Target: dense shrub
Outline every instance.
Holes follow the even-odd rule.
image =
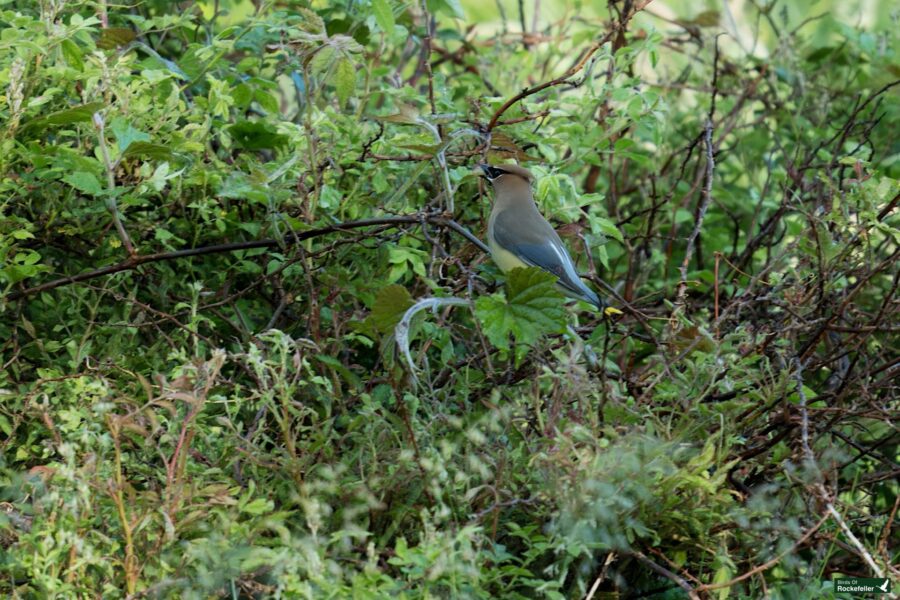
[[[672,11],[673,2],[613,2],[602,8],[546,4],[531,24],[532,4],[462,5],[455,0],[334,2],[0,1],[0,257],[0,399],[0,594],[13,597],[342,597],[371,598],[828,597],[834,574],[898,577],[898,315],[900,66],[896,19],[856,28],[833,13],[809,20],[804,3],[749,3],[745,13]],[[534,170],[536,198],[594,284],[624,315],[607,320],[580,304],[566,306],[547,275],[532,269],[501,275],[480,247],[492,194],[471,170],[477,162],[515,160]]]

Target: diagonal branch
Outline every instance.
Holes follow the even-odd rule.
[[[259,248],[275,248],[292,245],[305,240],[321,236],[360,228],[383,225],[395,227],[402,225],[412,225],[426,222],[450,229],[464,237],[484,252],[489,254],[489,248],[480,240],[465,228],[454,220],[435,215],[404,215],[398,216],[366,219],[334,224],[319,228],[293,233],[285,240],[267,239],[214,245],[169,252],[133,256],[119,263],[91,271],[50,281],[40,285],[12,292],[6,296],[6,300],[13,301],[38,293],[55,289],[63,286],[93,279],[125,271],[131,271],[144,264],[174,260],[198,256]]]
[[[551,87],[567,83],[571,77],[583,69],[588,60],[602,47],[607,43],[612,40],[614,35],[624,30],[627,23],[633,16],[645,8],[653,0],[640,0],[627,16],[613,26],[601,39],[590,46],[576,63],[561,76],[550,81],[534,86],[525,89],[509,99],[494,112],[486,128],[489,133],[497,126],[502,115],[515,104],[525,98],[540,92]]]

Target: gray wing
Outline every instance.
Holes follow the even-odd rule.
[[[586,286],[578,276],[575,266],[565,246],[552,226],[534,209],[532,210],[503,210],[496,215],[493,231],[495,242],[518,257],[529,265],[539,267],[557,276],[559,285],[572,295],[599,306],[599,299],[595,293]]]

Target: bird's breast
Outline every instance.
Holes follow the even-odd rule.
[[[529,266],[514,254],[500,246],[490,235],[489,237],[489,246],[492,258],[503,272],[507,272],[515,268]]]

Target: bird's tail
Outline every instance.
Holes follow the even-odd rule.
[[[600,312],[604,312],[608,307],[607,303],[598,296],[594,291],[589,289],[585,287],[583,292],[585,300],[596,307]]]
[[[623,312],[610,306],[592,290],[586,286],[582,281],[581,284],[578,290],[569,292],[574,297],[583,300],[593,305],[606,317],[610,317],[619,314]]]
[[[580,300],[584,301],[595,306],[600,312],[604,313],[609,308],[607,303],[603,300],[592,290],[586,286],[580,279],[577,283],[578,287],[574,289],[571,285],[566,285],[562,282],[559,282],[559,287],[565,295]]]

